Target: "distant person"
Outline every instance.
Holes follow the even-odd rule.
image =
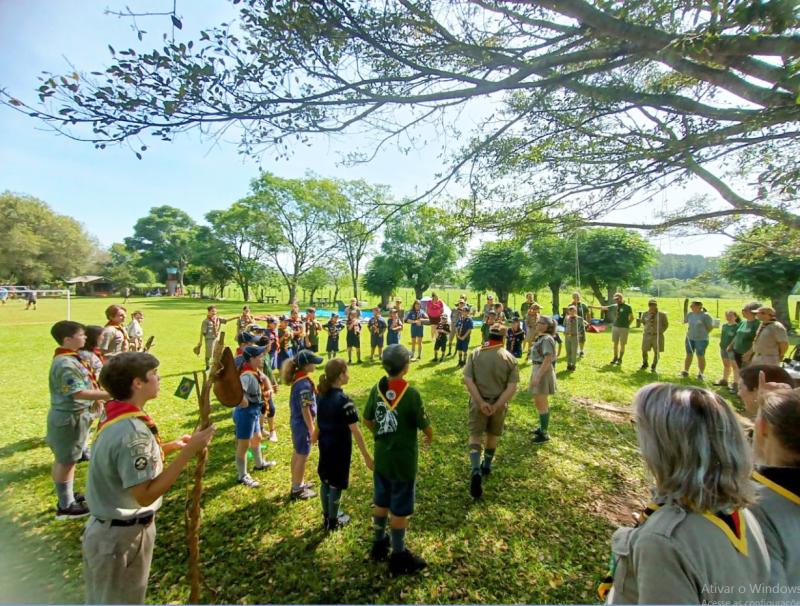
[[[506,348],[516,359],[520,359],[522,356],[525,334],[518,316],[516,316],[512,319],[511,326],[506,331]]]
[[[467,356],[469,351],[470,339],[472,331],[474,327],[474,322],[470,316],[471,310],[470,305],[464,305],[461,309],[461,316],[459,320],[457,336],[456,337],[456,350],[459,356],[458,367],[463,367],[466,363]]]
[[[599,309],[603,311],[614,309],[616,313],[612,328],[613,358],[610,364],[615,365],[621,365],[625,350],[628,338],[630,326],[633,320],[633,310],[630,305],[626,304],[622,293],[615,293],[613,297],[614,304],[602,306],[587,306],[591,309]]]
[[[339,352],[339,337],[342,330],[344,330],[344,326],[339,318],[338,313],[333,312],[328,322],[322,327],[327,333],[326,353],[329,360],[333,359]]]
[[[737,313],[733,310],[729,310],[725,312],[726,322],[720,327],[720,356],[723,366],[723,375],[721,379],[713,384],[716,386],[727,387],[733,392],[731,380],[735,382],[738,378],[736,374],[736,363],[733,350],[733,342],[738,331],[741,319]]]
[[[456,308],[453,310],[450,325],[450,334],[448,338],[448,350],[447,355],[449,356],[453,355],[453,344],[457,336],[462,314],[461,311],[466,304],[464,299],[459,299]]]
[[[304,330],[305,340],[304,344],[305,348],[317,354],[319,350],[319,336],[322,330],[322,326],[316,317],[316,307],[309,307],[306,312],[305,321],[305,328]]]
[[[144,351],[144,342],[143,338],[144,334],[142,325],[144,318],[143,312],[138,310],[133,312],[131,322],[127,325],[126,330],[128,334],[130,347],[129,348],[130,351]]]
[[[442,313],[436,327],[436,336],[434,344],[434,356],[433,361],[444,361],[446,353],[448,336],[450,332],[450,324],[448,314]],[[441,358],[437,357],[438,352],[441,352]]]
[[[488,294],[486,298],[486,302],[483,308],[482,315],[482,319],[485,324],[488,320],[489,313],[493,313],[495,310],[495,303],[493,294]]]
[[[642,353],[642,365],[639,370],[646,370],[648,367],[648,357],[651,350],[653,351],[653,360],[650,369],[652,373],[656,372],[658,363],[665,347],[665,333],[669,325],[668,319],[666,314],[658,309],[658,302],[654,299],[648,300],[648,310],[642,314],[641,321],[643,331],[641,351]]]
[[[415,300],[410,311],[406,315],[404,321],[411,326],[411,361],[421,360],[422,356],[422,343],[424,332],[423,321],[429,318],[421,308],[421,301]]]
[[[347,322],[346,343],[347,347],[348,363],[352,364],[352,350],[355,349],[357,356],[357,364],[361,364],[361,350],[360,346],[361,338],[360,309],[349,308],[349,314],[347,318]]]
[[[26,298],[27,302],[25,310],[33,309],[35,311],[37,307],[37,293],[35,289],[29,289],[26,293]]]
[[[748,508],[754,502],[755,492],[750,479],[752,460],[743,432],[731,407],[715,393],[703,388],[654,383],[640,389],[635,396],[633,405],[641,456],[654,483],[651,501],[635,528],[621,527],[612,536],[611,588],[607,597],[608,604],[669,604],[758,603],[773,599],[768,593],[769,559],[760,525]]]
[[[788,347],[788,336],[786,328],[777,320],[775,310],[770,307],[764,306],[758,309],[757,314],[760,324],[756,332],[753,344],[753,351],[752,364],[770,364],[780,366]]]
[[[586,328],[584,319],[578,315],[576,306],[571,304],[567,308],[567,315],[564,320],[564,340],[566,348],[567,362],[567,371],[575,371],[579,355],[581,338],[585,341]]]
[[[522,304],[520,308],[520,315],[523,320],[526,316],[529,308],[534,302],[534,297],[532,292],[526,292],[525,295],[525,300]]]
[[[123,305],[127,304],[129,298],[131,293],[131,289],[129,287],[125,287],[123,290],[124,299],[123,301]]]
[[[127,329],[124,324],[126,318],[127,312],[126,308],[121,305],[114,304],[106,307],[105,314],[107,321],[100,339],[99,347],[102,352],[103,356],[107,358],[130,350],[130,340]]]
[[[218,316],[216,305],[211,305],[207,307],[207,315],[201,324],[200,340],[198,344],[193,350],[196,355],[200,355],[201,344],[205,343],[205,368],[208,369],[215,345],[221,331],[221,325],[238,318],[235,317],[231,318],[222,318]]]
[[[427,309],[427,313],[431,328],[431,340],[435,341],[438,333],[437,331],[437,327],[444,311],[444,302],[440,300],[436,293],[432,292],[430,301],[428,302]]]
[[[9,296],[9,292],[7,288],[3,286],[4,287],[0,287],[0,304],[5,305],[7,300]]]
[[[390,312],[387,329],[387,344],[390,345],[399,344],[401,341],[401,337],[403,326],[402,319],[397,309],[393,308]]]
[[[738,389],[738,383],[739,373],[749,362],[753,355],[752,346],[756,332],[760,323],[756,317],[755,312],[761,307],[761,303],[756,301],[746,304],[741,310],[743,319],[738,328],[732,346],[735,364],[734,373],[734,389]]]
[[[537,335],[531,349],[532,368],[528,391],[533,397],[539,417],[539,426],[534,432],[533,442],[538,445],[549,441],[549,423],[550,419],[549,396],[556,393],[556,377],[554,363],[557,356],[557,347],[554,337],[556,333],[556,323],[552,318],[545,316],[540,316],[536,326]]]
[[[385,335],[388,326],[386,321],[381,315],[379,306],[375,306],[372,311],[372,316],[368,322],[368,328],[370,335],[370,344],[371,350],[370,357],[370,361],[373,361],[377,349],[379,360],[383,351],[385,339]]]
[[[526,358],[530,356],[531,347],[536,338],[537,334],[536,327],[540,313],[540,305],[534,301],[529,306],[523,319],[523,324],[526,335]]]
[[[694,355],[696,355],[698,371],[697,379],[701,381],[705,379],[704,374],[706,366],[705,354],[709,341],[709,334],[714,325],[713,318],[706,312],[701,301],[693,301],[690,305],[690,311],[684,320],[684,324],[687,324],[687,332],[685,340],[685,347],[686,353],[683,370],[680,376],[688,377]]]
[[[575,306],[576,310],[576,315],[584,321],[584,326],[586,326],[591,318],[591,313],[587,304],[582,302],[580,292],[572,292],[572,301],[571,305]],[[584,331],[582,335],[579,336],[579,348],[578,357],[583,358],[585,354],[586,332]]]

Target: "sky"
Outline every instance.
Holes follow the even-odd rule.
[[[259,161],[239,155],[234,137],[214,143],[190,132],[167,144],[154,139],[141,161],[126,147],[109,147],[104,150],[59,136],[32,118],[0,106],[0,190],[36,196],[58,212],[77,219],[106,247],[131,235],[134,223],[152,207],[166,204],[183,209],[199,223],[209,210],[225,208],[248,193],[250,181],[259,173]],[[130,0],[126,3],[109,0],[0,0],[0,87],[27,101],[34,100],[40,72],[71,73],[73,64],[79,71],[102,70],[110,60],[108,44],[118,49],[139,45],[129,20],[105,14],[105,9],[124,10],[126,4],[138,12],[170,10],[172,3],[165,0]],[[359,179],[389,185],[395,197],[416,196],[431,187],[442,164],[436,142],[406,154],[389,147],[370,163],[347,167],[341,160],[347,153],[366,147],[366,141],[353,137],[315,138],[311,147],[298,146],[289,160],[275,162],[268,153],[260,162],[263,169],[288,178],[301,177],[310,171],[324,177]],[[228,20],[236,13],[225,0],[194,0],[177,4],[184,26],[182,34],[188,37],[200,29]],[[719,255],[728,241],[723,236],[704,236],[683,238],[660,236],[650,241],[664,253]],[[140,28],[150,31],[143,43],[146,47],[160,46],[160,34],[168,28],[167,17],[149,17],[139,21]],[[647,209],[611,214],[612,221],[648,221]],[[664,200],[685,199],[687,192],[665,192]]]

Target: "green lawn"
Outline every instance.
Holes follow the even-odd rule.
[[[277,401],[279,443],[268,450],[279,466],[259,475],[261,490],[246,489],[235,484],[233,432],[229,409],[215,404],[213,418],[218,427],[207,472],[201,547],[206,586],[204,601],[230,603],[272,602],[283,603],[592,602],[607,559],[610,534],[647,495],[633,431],[627,418],[586,405],[593,400],[627,406],[636,389],[654,378],[638,371],[641,331],[634,328],[623,368],[610,367],[610,332],[589,335],[586,359],[568,376],[559,362],[559,392],[553,404],[552,441],[543,447],[531,446],[531,432],[538,421],[530,398],[522,388],[512,404],[493,475],[487,481],[483,501],[474,504],[468,494],[466,397],[454,359],[438,365],[431,364],[432,344],[425,340],[425,361],[414,365],[408,378],[423,394],[436,435],[432,448],[421,454],[417,506],[408,537],[408,544],[431,564],[420,577],[392,579],[383,565],[369,564],[371,478],[355,451],[351,484],[343,502],[354,521],[342,531],[327,536],[321,531],[319,502],[288,502],[290,449],[286,388]],[[43,439],[48,404],[47,373],[53,347],[49,326],[65,316],[65,301],[40,299],[38,311],[24,311],[21,301],[11,301],[0,309],[2,416],[8,429],[0,434],[0,601],[83,602],[80,548],[81,522],[54,522],[55,501],[49,471],[52,456]],[[196,402],[172,397],[180,377],[202,366],[193,353],[206,303],[199,300],[154,298],[129,301],[128,310],[143,310],[146,335],[156,334],[154,353],[161,360],[162,394],[148,408],[166,438],[191,430],[196,421]],[[153,602],[185,602],[188,598],[184,510],[191,474],[185,472],[159,512],[157,544],[147,599]],[[660,380],[676,380],[683,356],[682,300],[662,301],[673,323],[667,334],[667,350],[660,366]],[[354,369],[347,390],[363,408],[368,391],[381,375],[380,365],[367,363]],[[104,307],[117,299],[80,299],[72,302],[72,318],[87,323],[102,323]],[[721,367],[715,340],[709,348],[709,380],[717,380]],[[239,313],[242,303],[228,302],[219,305],[222,316]],[[76,488],[83,489],[87,466],[78,467]],[[720,310],[741,308],[742,300],[721,302]],[[316,479],[316,455],[312,453],[308,476]],[[635,310],[644,309],[645,296],[632,299]],[[256,313],[286,308],[254,305]],[[522,367],[522,382],[526,386],[531,367]]]

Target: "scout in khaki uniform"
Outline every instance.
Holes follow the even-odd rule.
[[[144,411],[145,403],[157,397],[159,391],[158,360],[150,354],[129,352],[111,358],[102,369],[100,381],[114,399],[106,404],[106,417],[99,427],[88,475],[87,502],[92,514],[85,528],[83,539],[83,559],[87,604],[144,603],[156,531],[154,517],[161,505],[162,497],[174,483],[187,463],[210,442],[215,430],[214,425],[168,443],[162,443],[155,423]],[[164,468],[164,455],[179,450],[175,459]]]
[[[238,316],[226,319],[218,316],[216,306],[212,305],[207,307],[207,317],[202,321],[201,325],[200,340],[194,350],[195,355],[199,355],[202,342],[205,342],[205,363],[206,369],[208,369],[216,340],[219,336],[220,332],[220,325],[232,320],[238,319]]]
[[[610,305],[602,306],[587,306],[591,309],[599,309],[605,312],[613,308],[616,312],[616,316],[612,328],[613,358],[610,364],[614,364],[621,365],[625,350],[629,333],[629,329],[633,319],[633,310],[628,304],[624,303],[624,299],[622,293],[615,293],[613,297],[615,303]]]
[[[585,326],[585,320],[577,315],[577,309],[574,305],[570,305],[567,309],[567,315],[564,321],[564,339],[567,352],[567,371],[575,371],[576,367],[581,341],[585,342],[585,337],[586,333]]]
[[[528,308],[523,320],[523,324],[526,335],[525,343],[527,344],[527,349],[526,358],[530,357],[531,350],[537,334],[536,327],[540,313],[540,305],[534,301]]]
[[[756,314],[761,323],[756,332],[752,348],[754,354],[750,361],[754,364],[766,364],[780,366],[788,347],[788,337],[786,329],[776,318],[775,310],[770,307],[760,307]]]
[[[556,323],[552,318],[545,316],[540,316],[536,325],[537,337],[531,348],[532,371],[529,386],[529,392],[533,397],[539,415],[540,425],[534,432],[534,443],[539,444],[546,442],[550,439],[548,431],[550,416],[548,397],[556,392],[556,377],[553,364],[556,358],[556,343],[554,337],[556,333]]]
[[[79,350],[85,345],[86,337],[84,326],[73,321],[59,321],[51,329],[51,334],[59,345],[55,352],[49,375],[49,385],[51,406],[47,418],[47,431],[46,440],[54,456],[52,475],[58,500],[55,516],[57,520],[85,517],[89,512],[82,495],[73,491],[75,464],[82,459],[90,428],[94,417],[91,409],[93,402],[108,399],[108,394],[99,388],[91,361],[80,357]]]
[[[652,365],[650,368],[651,372],[655,373],[660,358],[660,354],[664,352],[665,343],[664,334],[668,327],[668,319],[666,314],[658,310],[657,301],[651,298],[648,302],[648,311],[643,314],[641,319],[643,332],[641,351],[642,351],[642,365],[639,370],[646,370],[648,367],[648,354],[652,350],[654,354]]]
[[[778,389],[765,393],[762,387],[761,406],[755,423],[754,440],[754,450],[757,458],[762,464],[752,476],[757,484],[758,500],[750,509],[760,522],[770,556],[770,588],[783,588],[775,592],[776,602],[779,595],[785,603],[798,600],[797,593],[789,594],[790,588],[800,588],[800,422],[800,392],[787,389]]]
[[[585,327],[591,318],[591,313],[587,304],[583,303],[581,300],[581,294],[577,291],[572,293],[572,301],[571,305],[575,306],[577,316],[584,321],[584,325]],[[581,337],[579,335],[579,357],[583,358],[585,354],[586,332],[584,331]]]
[[[505,330],[501,324],[491,326],[489,339],[486,343],[469,354],[464,370],[463,381],[470,395],[469,406],[469,441],[471,472],[470,492],[474,499],[482,496],[482,476],[488,476],[491,471],[492,461],[496,451],[497,441],[503,432],[508,403],[515,393],[519,378],[517,363],[514,355],[503,347],[503,341]],[[481,461],[482,439],[485,433],[486,437],[483,463]]]
[[[104,328],[100,338],[99,347],[103,355],[107,357],[112,356],[130,349],[129,335],[124,323],[126,316],[126,309],[120,305],[111,305],[106,309],[105,314],[108,321]]]
[[[144,334],[142,324],[144,317],[141,311],[138,310],[133,312],[132,316],[132,320],[128,325],[126,329],[129,339],[129,351],[144,351]]]

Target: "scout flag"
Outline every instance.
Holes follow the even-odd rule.
[[[174,395],[177,397],[184,399],[188,399],[195,385],[195,381],[188,377],[183,377]]]

